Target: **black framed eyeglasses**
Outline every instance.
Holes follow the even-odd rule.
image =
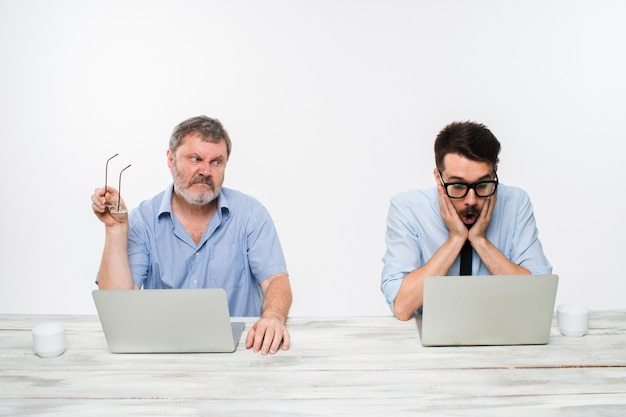
[[[444,189],[449,198],[460,199],[465,197],[468,193],[470,189],[473,189],[477,197],[481,197],[484,198],[492,196],[496,192],[499,181],[496,172],[494,171],[495,180],[483,181],[471,184],[465,183],[453,183],[455,182],[448,183],[444,182],[441,172],[439,170],[440,179]]]

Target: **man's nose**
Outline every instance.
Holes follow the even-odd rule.
[[[212,171],[211,164],[210,160],[205,162],[201,163],[199,169],[199,173],[205,176],[210,176]]]
[[[477,200],[477,197],[473,188],[470,188],[468,191],[467,195],[465,196],[465,200],[466,204],[471,205],[475,204]]]

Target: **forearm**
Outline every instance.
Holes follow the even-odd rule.
[[[446,275],[454,262],[464,243],[464,239],[454,238],[450,238],[445,242],[426,264],[410,273],[405,276],[397,296],[394,301],[394,315],[402,320],[408,320],[413,314],[418,309],[423,305],[423,293],[424,279],[429,276],[441,276]]]
[[[267,318],[275,318],[284,323],[287,319],[292,302],[292,294],[289,279],[287,275],[283,273],[274,276],[268,279],[269,283],[262,286],[264,294],[264,297],[262,317]]]
[[[132,275],[128,258],[128,226],[126,224],[118,226],[106,228],[105,243],[99,272],[98,281],[99,289],[131,289],[135,287],[133,282]]]
[[[529,270],[521,266],[516,264],[507,258],[501,251],[485,238],[482,238],[471,242],[474,249],[480,258],[482,262],[492,275],[499,275],[530,274]]]
[[[393,313],[399,320],[408,320],[413,314],[423,303],[423,283],[425,276],[421,268],[408,274],[403,278],[402,283],[393,304]]]

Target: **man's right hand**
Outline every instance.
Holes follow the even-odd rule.
[[[456,209],[450,200],[445,191],[441,182],[437,168],[434,172],[435,181],[437,186],[438,197],[440,208],[440,214],[450,233],[450,237],[459,237],[459,240],[464,242],[468,237],[468,229],[467,227],[459,215]]]
[[[107,187],[106,193],[104,187],[100,187],[95,189],[94,193],[91,197],[92,203],[92,209],[97,218],[108,227],[113,227],[128,222],[128,213],[124,201],[120,198],[117,190],[111,187]],[[117,207],[118,199],[119,198],[119,207]]]

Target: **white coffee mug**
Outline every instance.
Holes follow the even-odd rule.
[[[62,354],[66,348],[66,330],[64,325],[60,323],[43,323],[32,328],[33,344],[34,351],[37,355],[43,358],[54,357]]]
[[[588,323],[589,309],[583,305],[571,304],[558,305],[557,312],[557,321],[560,332],[565,336],[578,337],[585,335],[588,329]]]

